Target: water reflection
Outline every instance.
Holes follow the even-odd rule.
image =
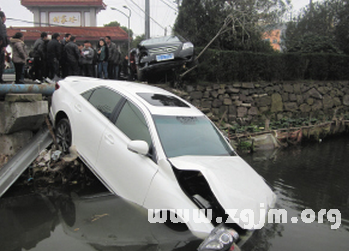
[[[37,243],[44,239],[49,238],[53,229],[55,228],[59,221],[58,216],[58,211],[48,199],[37,194],[33,194],[28,196],[22,196],[3,198],[0,201],[0,242],[1,250],[22,250],[22,248],[29,250],[35,247]]]
[[[271,184],[278,196],[277,208],[287,210],[289,223],[269,224],[263,229],[255,234],[252,240],[245,246],[243,250],[349,250],[349,240],[349,163],[349,139],[347,135],[339,138],[326,140],[318,144],[310,144],[303,146],[284,150],[256,153],[252,155],[241,156],[250,164]],[[337,208],[341,214],[341,227],[335,231],[330,229],[334,223],[328,221],[325,215],[323,224],[318,223],[318,217],[313,223],[307,224],[300,219],[301,213],[305,209],[311,209],[317,214],[322,209],[328,210]],[[291,217],[298,217],[298,223],[291,223]]]
[[[123,199],[106,192],[90,195],[79,195],[75,193],[63,193],[51,190],[44,193],[5,197],[1,199],[0,210],[0,242],[1,250],[6,251],[20,250],[24,249],[29,250],[124,250],[185,250],[196,249],[201,242],[187,230],[179,229],[175,230],[163,224],[149,224],[147,210]]]

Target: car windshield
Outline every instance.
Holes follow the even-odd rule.
[[[235,155],[226,141],[213,125],[210,120],[203,116],[199,117],[168,116],[154,115],[154,119],[159,136],[164,150],[167,157],[174,157],[188,155],[213,156],[224,156]]]
[[[159,37],[146,40],[142,41],[141,44],[142,45],[157,44],[161,43],[176,42],[181,42],[181,39],[179,37],[175,36],[166,36],[164,37]]]

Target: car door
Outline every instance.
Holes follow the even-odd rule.
[[[78,95],[74,101],[72,109],[74,111],[73,118],[75,122],[73,134],[75,144],[79,153],[86,162],[93,168],[95,164],[99,147],[103,132],[108,125],[111,124],[110,119],[115,108],[122,98],[122,96],[112,90],[105,87],[100,87],[86,92],[81,95]]]
[[[153,146],[148,126],[145,118],[143,114],[137,106],[127,100],[118,114],[115,124],[108,126],[104,132],[100,147],[96,165],[98,168],[99,174],[113,192],[125,198],[138,204],[142,205],[146,195],[152,179],[157,172],[158,166],[152,157],[139,154],[130,151],[127,147],[128,143],[133,140],[143,140],[147,142],[149,146]]]

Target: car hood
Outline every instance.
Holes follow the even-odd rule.
[[[238,156],[213,157],[201,156],[181,156],[169,159],[175,168],[182,170],[200,171],[207,181],[212,191],[220,204],[228,214],[230,219],[244,229],[257,229],[263,227],[265,218],[269,208],[275,207],[276,196],[260,175],[255,172],[243,159]],[[253,214],[254,220],[244,220],[244,215],[250,218]]]

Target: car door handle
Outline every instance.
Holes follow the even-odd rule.
[[[80,112],[82,111],[81,106],[80,104],[75,104],[75,106],[74,106],[77,111]]]
[[[111,144],[114,144],[114,137],[113,139],[112,135],[108,134],[105,134],[105,140]]]

